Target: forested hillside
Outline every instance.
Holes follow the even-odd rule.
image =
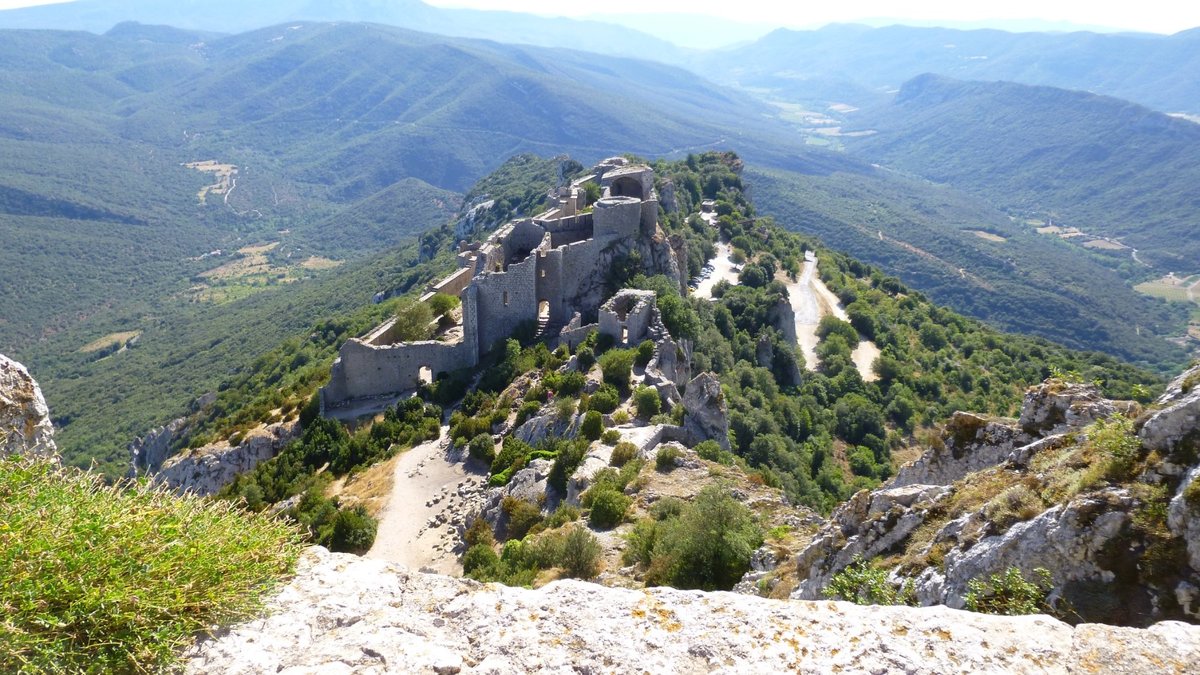
[[[883,170],[870,175],[835,172],[822,176],[750,167],[746,179],[760,209],[791,229],[818,236],[829,245],[880,267],[939,302],[1008,330],[1039,335],[1076,348],[1098,348],[1164,372],[1179,368],[1187,360],[1184,351],[1164,340],[1163,336],[1182,334],[1186,328],[1186,311],[1138,295],[1114,268],[1113,261],[1013,220],[981,200],[951,189]]]
[[[1115,238],[1138,252],[1138,260],[1165,271],[1194,272],[1200,258],[1200,217],[1194,188],[1200,177],[1194,158],[1200,151],[1200,125],[1120,100],[1088,93],[1010,83],[964,82],[925,74],[904,84],[891,103],[854,114],[853,127],[877,131],[872,135],[845,139],[851,149],[884,164],[980,195],[1013,214]],[[1111,251],[1134,268],[1139,267],[1129,249]]]

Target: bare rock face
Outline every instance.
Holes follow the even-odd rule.
[[[918,484],[929,485],[947,485],[972,472],[1001,463],[1011,455],[1014,449],[1030,441],[1029,437],[1010,423],[967,412],[955,412],[947,423],[942,436],[942,444],[931,448],[915,461],[901,468],[891,484],[895,487]]]
[[[683,429],[693,440],[689,444],[693,445],[704,440],[713,439],[726,450],[730,448],[728,437],[729,428],[728,411],[719,380],[714,374],[705,372],[695,377],[687,386],[683,401],[683,405],[686,412]]]
[[[46,457],[57,457],[57,448],[53,439],[54,429],[49,417],[49,411],[39,386],[23,365],[0,354],[0,457],[13,454]]]
[[[1181,459],[1192,459],[1200,449],[1200,366],[1196,366],[1175,379],[1158,402],[1163,408],[1150,415],[1141,428],[1139,436],[1145,446],[1169,455],[1185,455]]]
[[[664,588],[627,590],[568,580],[529,590],[409,571],[385,562],[312,549],[303,556],[296,576],[269,604],[267,617],[236,627],[216,639],[199,643],[185,656],[185,672],[238,674],[274,672],[425,673],[859,672],[1098,672],[1115,673],[1190,672],[1200,660],[1200,627],[1167,621],[1143,630],[1089,624],[1073,627],[1046,616],[1004,617],[970,613],[946,608],[862,607],[846,603],[779,601],[729,593],[705,593]]]
[[[1146,418],[1140,432],[1146,466],[1139,474],[1112,481],[1081,472],[1092,463],[1107,461],[1104,454],[1085,455],[1088,446],[1079,431],[1096,420],[1132,410],[1128,402],[1103,400],[1094,387],[1051,380],[1029,390],[1019,422],[960,412],[953,415],[939,441],[914,462],[900,469],[893,482],[872,492],[862,491],[837,508],[810,543],[792,558],[798,580],[793,599],[820,599],[833,577],[857,558],[897,560],[889,578],[897,585],[910,584],[919,604],[963,607],[970,583],[1015,567],[1028,576],[1038,567],[1049,571],[1051,589],[1048,601],[1068,616],[1139,626],[1167,618],[1200,618],[1200,462],[1195,442],[1200,433],[1200,394],[1174,384],[1159,404],[1164,407]],[[1170,495],[1165,514],[1161,497]]]
[[[131,477],[146,473],[152,473],[158,471],[167,459],[173,442],[179,431],[185,427],[187,422],[186,418],[178,418],[161,427],[150,430],[145,436],[137,438],[127,446],[131,460],[129,473]]]
[[[1019,425],[1024,432],[1036,437],[1065,432],[1070,429],[1082,427],[1118,412],[1127,412],[1130,408],[1129,402],[1115,402],[1104,398],[1098,388],[1092,384],[1072,383],[1068,384],[1052,379],[1029,390],[1024,397]]]
[[[565,418],[560,417],[552,407],[543,407],[544,412],[528,419],[513,432],[514,436],[525,443],[536,447],[548,438],[575,438],[578,434],[578,427],[583,416],[575,415]]]
[[[170,458],[163,465],[160,471],[152,475],[152,480],[181,492],[190,492],[203,496],[215,494],[235,479],[237,475],[250,471],[260,463],[274,457],[286,445],[298,436],[300,430],[297,422],[274,424],[248,432],[238,446],[230,446],[226,441],[199,448]]]

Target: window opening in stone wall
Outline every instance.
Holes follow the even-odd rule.
[[[539,310],[538,313],[539,319],[548,319],[550,312],[549,304],[548,300],[540,300],[538,306]]]
[[[502,301],[504,306],[508,306],[509,304],[509,295],[507,291],[502,292]]]
[[[418,380],[420,384],[431,384],[433,381],[431,368],[427,366],[420,366],[418,373]]]
[[[621,341],[623,344],[628,342],[628,328],[623,326],[622,328]]]

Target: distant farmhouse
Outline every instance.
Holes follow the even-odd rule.
[[[462,321],[439,340],[396,343],[394,318],[364,336],[344,343],[332,368],[330,383],[320,391],[323,411],[351,401],[394,394],[415,388],[443,373],[476,366],[481,357],[526,322],[536,322],[541,336],[582,339],[595,325],[582,326],[584,321],[598,321],[600,329],[613,333],[617,343],[629,343],[639,336],[629,334],[631,319],[635,335],[643,332],[638,313],[622,312],[627,303],[613,303],[602,313],[608,268],[619,255],[638,249],[649,272],[666,274],[683,284],[686,257],[681,241],[668,242],[658,227],[658,201],[652,168],[615,157],[602,162],[590,172],[558,190],[556,205],[538,216],[508,222],[483,243],[461,243],[457,271],[429,289],[423,300],[441,292],[461,298]],[[585,184],[591,180],[601,187],[601,197],[588,209]]]

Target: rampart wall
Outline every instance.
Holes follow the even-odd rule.
[[[538,299],[536,295],[537,255],[533,254],[520,263],[509,265],[506,272],[490,272],[480,276],[476,285],[478,300],[477,326],[481,353],[486,353],[498,342],[508,338],[523,321],[536,321],[538,314]]]

